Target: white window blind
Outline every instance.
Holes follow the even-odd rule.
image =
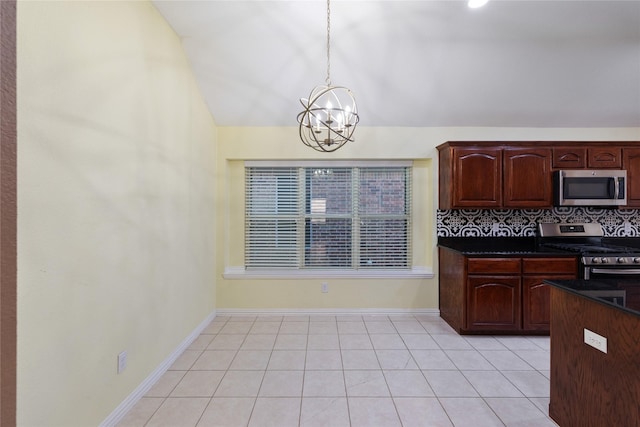
[[[299,264],[298,236],[299,206],[299,182],[296,168],[248,168],[246,172],[246,217],[245,262],[247,267],[286,267],[297,268]]]
[[[250,269],[279,268],[310,269],[410,269],[411,221],[410,215],[411,185],[410,167],[323,167],[247,167],[245,171],[246,187],[245,268]]]

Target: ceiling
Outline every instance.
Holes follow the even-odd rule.
[[[556,1],[493,0],[481,9],[469,9],[464,1],[334,0],[331,4],[331,84],[351,88],[357,100],[361,126],[443,127],[454,126],[529,127],[640,127],[640,1],[582,1],[578,0]],[[327,68],[326,43],[327,29],[326,2],[310,0],[274,1],[265,0],[233,1],[153,0],[154,4],[179,36],[208,106],[218,126],[297,126],[296,115],[303,109],[298,99],[307,97],[314,86],[325,84]]]

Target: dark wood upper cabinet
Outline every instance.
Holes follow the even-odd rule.
[[[504,185],[503,190],[504,194],[503,207],[509,207],[538,208],[551,207],[553,194],[551,168],[551,148],[507,148],[503,150],[504,162]]]
[[[586,148],[574,147],[554,147],[553,152],[552,167],[555,169],[578,169],[585,168],[587,163],[586,158]]]
[[[503,142],[481,141],[450,141],[438,146],[439,156],[439,209],[449,209],[482,208],[486,209],[507,208],[534,208],[547,209],[553,207],[553,170],[564,169],[626,169],[628,173],[628,207],[640,207],[640,142],[587,142],[519,141]]]
[[[555,169],[582,169],[586,168],[599,169],[620,169],[622,166],[622,150],[620,146],[612,144],[605,146],[584,147],[572,146],[557,146],[552,149],[553,153],[552,166]]]
[[[457,147],[441,152],[440,165],[440,206],[444,209],[450,209],[481,206],[486,207],[500,207],[502,203],[502,150],[498,148],[464,148]]]
[[[620,169],[622,166],[622,149],[618,146],[614,146],[610,147],[593,147],[587,148],[587,168],[603,168]]]
[[[623,169],[627,169],[627,207],[640,207],[640,148],[625,148],[623,150]]]

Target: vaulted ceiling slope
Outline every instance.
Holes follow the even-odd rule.
[[[589,1],[493,0],[481,9],[469,9],[464,1],[401,0],[363,1],[333,0],[331,4],[331,83],[349,87],[356,95],[362,126],[442,127],[447,126],[579,127],[640,127],[640,1]],[[154,0],[154,4],[179,36],[215,122],[221,126],[297,126],[296,115],[302,108],[298,99],[307,97],[312,88],[325,82],[327,68],[326,45],[326,1],[311,0],[273,1]]]

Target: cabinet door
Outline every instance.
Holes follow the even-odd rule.
[[[468,276],[467,281],[467,329],[476,331],[507,330],[519,330],[521,326],[521,281],[520,276]]]
[[[474,207],[500,207],[502,203],[501,183],[502,179],[502,154],[501,149],[485,148],[455,148],[453,158],[453,208]]]
[[[548,208],[552,206],[551,150],[547,148],[522,148],[518,149],[504,149],[504,207]]]
[[[588,148],[587,161],[588,168],[608,168],[617,169],[621,168],[622,163],[621,154],[622,151],[620,147],[614,147],[600,147]]]
[[[634,207],[640,207],[640,148],[624,148],[623,153],[623,169],[627,169],[627,206]]]
[[[549,331],[550,319],[550,286],[542,282],[547,279],[561,279],[559,278],[571,279],[571,276],[550,276],[528,276],[523,279],[522,299],[523,303],[522,311],[523,319],[523,330]]]
[[[523,330],[543,331],[548,333],[550,321],[550,286],[543,283],[543,281],[549,279],[568,280],[575,279],[577,275],[578,264],[577,257],[555,257],[553,258],[522,258],[523,268],[522,297],[522,308]]]
[[[553,158],[552,165],[554,169],[576,169],[585,168],[587,163],[586,160],[586,148],[553,147]]]

